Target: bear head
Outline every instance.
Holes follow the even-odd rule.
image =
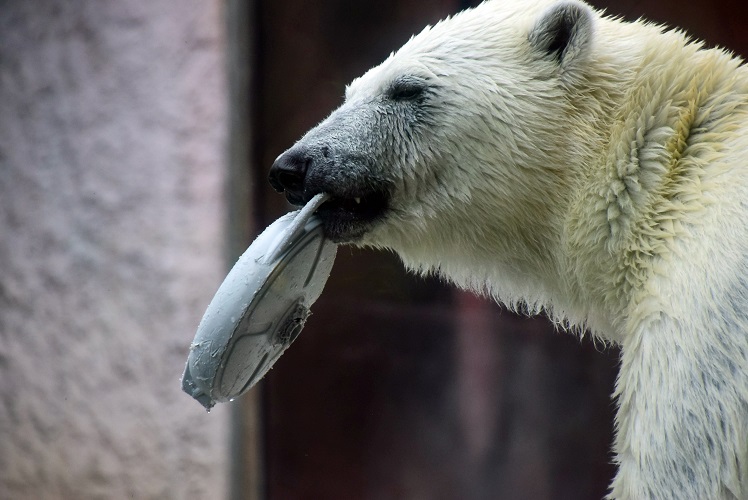
[[[337,242],[390,248],[398,252],[409,266],[433,269],[447,265],[448,254],[505,242],[505,255],[517,254],[522,260],[529,253],[542,251],[544,231],[563,192],[557,184],[567,182],[567,164],[575,160],[589,125],[568,96],[584,81],[585,66],[593,37],[595,13],[584,3],[573,1],[522,2],[494,0],[458,14],[424,30],[378,66],[353,81],[346,90],[344,103],[276,160],[270,171],[270,183],[294,205],[301,205],[322,191],[332,196],[319,210],[328,237]],[[528,212],[532,212],[536,234],[527,226]],[[437,255],[442,252],[438,262],[429,262],[429,256]],[[465,254],[458,257],[464,266]]]

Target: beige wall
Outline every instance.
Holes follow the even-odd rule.
[[[221,0],[140,0],[0,1],[0,499],[175,498],[223,498],[228,492],[228,408],[220,407],[209,414],[180,390],[179,381],[189,345],[202,312],[224,274],[224,211],[222,199],[227,113],[224,68],[223,4]]]

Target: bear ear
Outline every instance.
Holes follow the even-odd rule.
[[[563,70],[572,70],[576,64],[582,62],[588,50],[593,34],[593,13],[590,7],[583,3],[575,1],[560,1],[542,13],[529,34],[530,44],[545,55],[550,55],[557,61]]]

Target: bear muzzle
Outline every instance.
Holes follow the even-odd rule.
[[[332,197],[318,209],[317,214],[323,221],[327,237],[337,242],[351,242],[360,238],[377,221],[383,218],[389,204],[390,192],[387,184],[373,175],[363,174],[371,169],[362,165],[364,161],[337,160],[327,146],[307,148],[298,144],[279,156],[272,165],[269,174],[269,182],[277,192],[284,193],[289,203],[296,206],[303,206],[313,197],[323,191]]]

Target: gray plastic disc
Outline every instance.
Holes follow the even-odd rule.
[[[242,394],[259,381],[300,333],[310,312],[310,308],[320,295],[332,268],[337,246],[324,237],[320,220],[312,214],[327,199],[326,195],[318,195],[299,211],[290,213],[275,221],[254,241],[233,267],[211,301],[199,325],[191,347],[182,381],[182,389],[208,409],[218,402],[230,401]]]

